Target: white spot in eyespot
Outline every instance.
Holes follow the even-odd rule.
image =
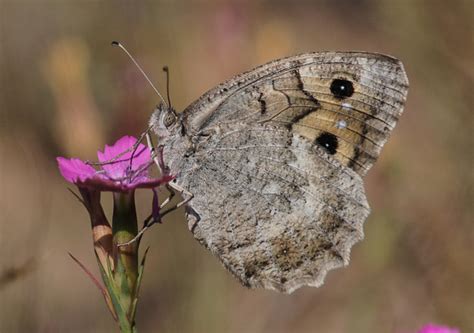
[[[347,103],[342,103],[341,105],[343,109],[348,111],[352,109],[352,105],[351,104],[346,102]]]
[[[347,122],[344,120],[342,119],[337,121],[335,126],[337,127],[335,128],[342,129],[343,129],[347,127]]]

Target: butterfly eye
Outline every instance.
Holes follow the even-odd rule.
[[[170,127],[175,121],[176,120],[176,116],[170,111],[169,111],[165,113],[162,120],[163,124],[166,128]]]
[[[339,99],[341,99],[349,97],[354,93],[354,90],[352,82],[344,79],[336,79],[331,82],[330,90],[334,96],[335,97]]]

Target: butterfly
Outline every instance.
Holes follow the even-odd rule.
[[[260,287],[290,293],[302,286],[321,286],[328,271],[348,264],[352,245],[363,238],[363,224],[370,212],[365,193],[363,178],[374,163],[402,113],[408,91],[408,80],[401,61],[389,56],[363,52],[319,52],[299,55],[273,61],[234,77],[210,90],[179,114],[165,103],[156,108],[150,120],[150,127],[157,136],[168,171],[176,177],[171,186],[188,198],[185,205],[188,227],[198,241],[213,253],[243,285],[253,288]]]

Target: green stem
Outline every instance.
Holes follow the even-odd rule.
[[[114,205],[112,229],[113,237],[114,276],[115,285],[118,287],[118,298],[121,306],[124,311],[118,311],[124,314],[127,318],[119,318],[120,327],[122,332],[136,332],[132,310],[134,301],[137,296],[135,294],[137,279],[139,274],[138,267],[138,241],[126,246],[117,246],[131,240],[137,235],[138,230],[137,218],[134,197],[134,191],[126,193],[114,193]]]

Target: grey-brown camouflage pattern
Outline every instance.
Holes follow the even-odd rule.
[[[195,195],[187,205],[188,226],[195,238],[221,260],[225,267],[246,286],[267,288],[289,293],[304,285],[321,286],[328,270],[348,264],[351,246],[363,238],[363,224],[370,211],[364,191],[363,177],[373,164],[402,112],[408,88],[408,81],[402,65],[398,60],[384,55],[360,52],[320,52],[301,55],[274,61],[235,77],[209,91],[180,114],[172,125],[165,126],[161,120],[170,109],[160,108],[156,110],[150,122],[164,148],[164,160],[176,176],[176,184]]]

